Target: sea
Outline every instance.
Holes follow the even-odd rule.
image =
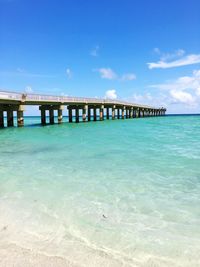
[[[46,265],[38,260],[36,266],[122,267],[195,267],[200,266],[200,116],[188,115],[131,119],[109,120],[85,123],[68,123],[65,116],[63,124],[40,126],[40,117],[25,117],[25,127],[19,128],[15,127],[0,129],[0,266],[32,266],[31,262],[44,256],[46,260]],[[52,259],[57,259],[58,264],[51,265]],[[22,263],[26,254],[26,263]]]

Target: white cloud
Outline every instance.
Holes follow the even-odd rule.
[[[96,47],[91,50],[90,55],[94,57],[100,56],[99,55],[99,51],[100,47],[97,45]]]
[[[171,90],[170,93],[170,94],[175,102],[178,102],[186,104],[191,105],[195,104],[195,97],[193,97],[190,93],[182,91]]]
[[[160,60],[163,61],[167,61],[171,60],[176,59],[183,56],[185,53],[186,52],[182,49],[179,49],[171,53],[164,53],[160,51],[159,56],[160,54]]]
[[[124,100],[126,100],[126,101],[138,104],[142,104],[147,105],[154,107],[167,107],[168,104],[166,95],[165,95],[161,92],[154,94],[153,94],[149,92],[146,92],[142,93],[135,93],[130,97]]]
[[[136,79],[136,75],[133,73],[125,73],[127,74],[123,74],[121,78],[122,81],[128,81],[135,80]]]
[[[31,86],[26,86],[25,91],[27,93],[33,93],[33,90]]]
[[[176,79],[177,80],[170,81],[160,84],[151,85],[150,87],[151,87],[163,90],[186,90],[191,89],[196,91],[200,86],[200,70],[194,70],[191,76],[183,76]]]
[[[68,68],[66,70],[66,74],[68,79],[71,79],[73,74],[72,75],[72,71]]]
[[[99,72],[102,79],[116,80],[123,81],[129,81],[134,80],[136,79],[136,75],[133,73],[126,73],[120,76],[121,75],[119,75],[110,68],[102,68],[95,70],[95,71]]]
[[[184,76],[180,77],[173,81],[169,81],[162,84],[151,85],[150,87],[155,88],[156,88],[165,92],[168,96],[171,102],[171,103],[175,104],[179,103],[183,103],[189,106],[196,106],[200,105],[200,70],[196,70],[195,72],[194,70],[191,76]]]
[[[114,80],[117,79],[117,74],[110,68],[101,68],[97,70],[100,74],[101,76],[101,78],[106,79]]]
[[[107,90],[105,94],[105,98],[108,99],[117,99],[117,95],[116,90],[112,89],[113,90]]]
[[[137,103],[144,103],[152,101],[153,98],[151,94],[149,93],[140,94],[134,93],[132,97],[132,100]]]
[[[17,70],[17,72],[22,73],[26,72],[25,71],[24,69],[18,67]]]
[[[156,48],[153,49],[153,52],[159,55],[161,54],[161,53],[160,49],[156,47]]]
[[[183,57],[176,60],[170,61],[168,61],[170,57],[173,57],[170,55],[166,55],[161,57],[161,58],[162,59],[157,62],[155,62],[147,63],[149,69],[154,69],[158,68],[163,69],[179,67],[189,65],[200,63],[200,54],[196,54],[184,56]],[[181,56],[184,54],[184,50],[179,50],[176,56]],[[174,55],[173,56],[174,58]]]

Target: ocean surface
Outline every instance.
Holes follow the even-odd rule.
[[[72,124],[67,123],[51,125],[43,127],[39,125],[40,117],[25,117],[26,128],[6,128],[0,130],[0,266],[10,266],[8,255],[10,248],[27,249],[35,255],[44,255],[48,257],[58,257],[67,261],[69,265],[99,267],[110,266],[114,267],[123,266],[151,267],[164,266],[196,267],[200,265],[200,116],[168,116],[162,117],[146,118]]]

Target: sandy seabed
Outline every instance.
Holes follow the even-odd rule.
[[[0,266],[3,267],[55,267],[78,267],[78,265],[76,265],[60,257],[54,256],[48,256],[43,254],[39,254],[32,251],[28,249],[21,248],[15,245],[9,245],[8,247],[4,248],[0,247]]]

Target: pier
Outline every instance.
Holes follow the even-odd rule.
[[[77,97],[43,95],[35,94],[29,94],[6,91],[0,91],[0,128],[3,128],[5,120],[7,120],[7,127],[14,126],[14,112],[16,112],[17,120],[17,126],[20,127],[24,126],[24,115],[27,105],[38,106],[41,114],[41,125],[47,125],[47,115],[49,118],[49,124],[54,124],[55,122],[59,124],[63,123],[63,110],[68,109],[68,117],[69,123],[75,122],[78,123],[81,121],[86,122],[108,119],[128,119],[158,116],[165,116],[166,108],[157,108],[146,105],[131,103],[123,101],[106,99]],[[57,121],[55,121],[55,116],[56,114]]]

